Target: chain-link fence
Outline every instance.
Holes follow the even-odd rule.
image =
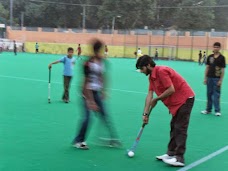
[[[198,59],[199,50],[208,54],[212,53],[213,43],[216,42],[220,42],[222,45],[222,53],[228,54],[228,39],[227,32],[216,32],[194,31],[178,31],[174,30],[170,31],[156,30],[152,30],[145,32],[140,31],[139,33],[136,31],[132,31],[131,34],[125,34],[123,44],[124,48],[123,49],[123,57],[132,57],[135,52],[140,48],[143,54],[148,54],[151,56],[155,56],[156,53],[158,53],[159,58],[168,59],[186,60],[193,61]]]

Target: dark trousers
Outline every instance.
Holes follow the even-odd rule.
[[[201,65],[203,65],[201,63],[201,59],[203,58],[199,58],[198,60],[198,64]],[[202,61],[202,63],[203,63],[203,62]]]
[[[154,60],[158,60],[158,55],[155,55],[155,56]]]
[[[69,94],[70,84],[72,77],[70,76],[63,76],[64,82],[64,92],[62,98],[64,100],[69,100]]]
[[[82,60],[81,56],[81,52],[78,52],[78,56],[77,59],[81,58]]]
[[[17,49],[14,49],[14,54],[17,55]]]
[[[168,150],[167,154],[171,156],[176,156],[178,161],[185,163],[184,162],[184,154],[186,150],[186,147],[187,133],[190,117],[191,111],[194,104],[194,98],[191,98],[187,99],[186,103],[181,106],[177,112],[178,113],[174,116],[173,116],[170,124],[171,128],[170,133],[170,141],[168,145]]]
[[[109,117],[106,112],[104,106],[101,96],[100,92],[96,91],[93,91],[93,94],[95,102],[99,108],[99,115],[101,119],[105,125],[106,128],[108,129],[110,136],[112,139],[117,138],[116,134],[113,128],[112,129],[112,124]],[[87,106],[86,101],[83,97],[84,113],[84,117],[79,130],[78,135],[74,138],[73,143],[80,142],[84,142],[86,138],[86,135],[88,130],[88,126],[91,119],[91,113]]]
[[[220,112],[220,98],[221,90],[221,86],[218,86],[217,84],[220,78],[208,78],[207,81],[207,106],[206,110],[209,112],[211,112],[212,108],[213,103],[214,104],[215,112]]]

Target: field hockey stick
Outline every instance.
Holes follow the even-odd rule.
[[[128,153],[130,151],[134,152],[136,149],[140,140],[142,134],[145,126],[146,124],[147,123],[143,123],[138,133],[135,141],[132,146],[128,151],[127,149]],[[152,107],[150,107],[150,110],[148,116],[148,118],[152,110]]]
[[[48,87],[48,103],[51,103],[51,67],[49,70],[49,74]]]

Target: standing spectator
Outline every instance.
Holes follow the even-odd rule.
[[[207,85],[207,101],[206,110],[201,111],[202,114],[210,114],[212,110],[212,105],[214,105],[215,111],[215,115],[217,116],[221,116],[220,99],[221,92],[221,88],[224,76],[226,64],[225,57],[220,53],[221,45],[219,42],[215,42],[213,46],[214,50],[213,49],[213,54],[209,55],[207,59],[205,73],[204,84]]]

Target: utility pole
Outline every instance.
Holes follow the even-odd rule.
[[[21,15],[21,28],[25,27],[24,26],[24,12],[22,12]]]
[[[82,28],[85,29],[87,27],[85,26],[86,20],[86,5],[84,4],[82,5],[83,9],[83,13],[82,16],[83,14],[82,21]]]
[[[10,25],[12,28],[13,24],[13,0],[10,0]]]
[[[112,34],[114,34],[115,24],[115,17],[116,19],[115,15],[112,20]]]

